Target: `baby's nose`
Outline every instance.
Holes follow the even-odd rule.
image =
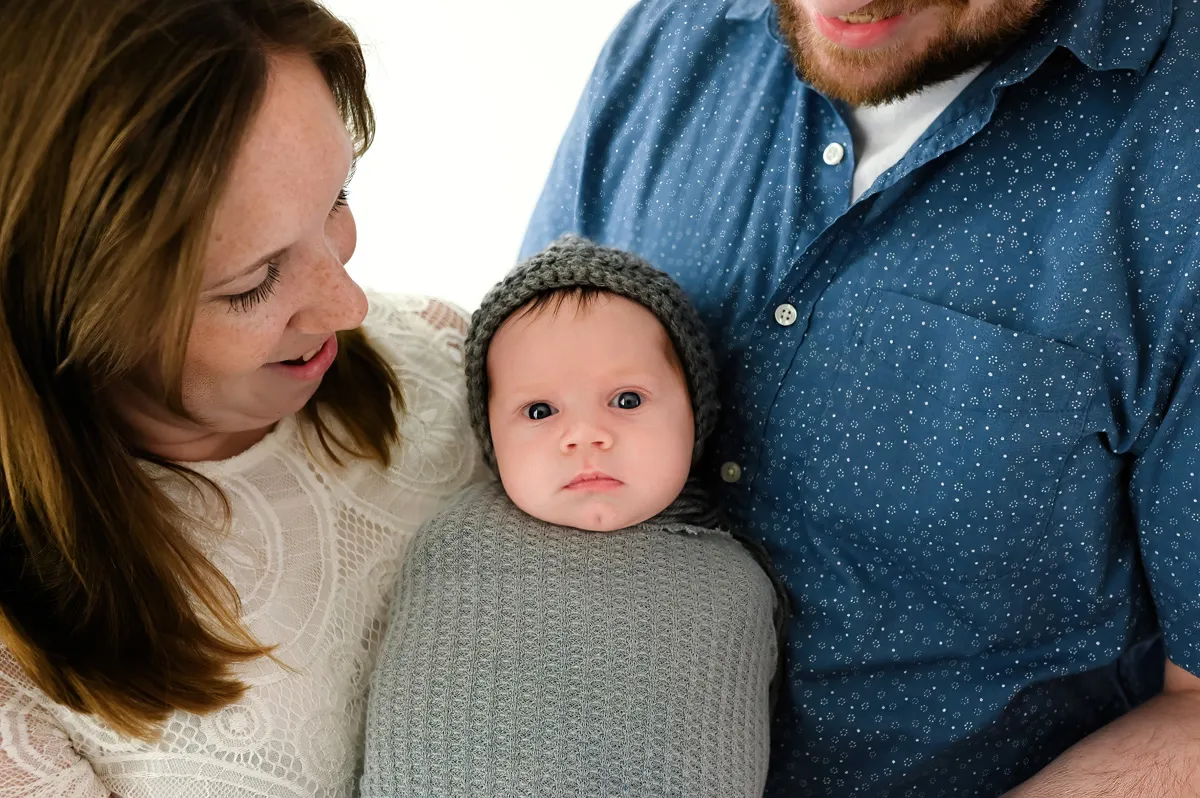
[[[612,435],[604,426],[587,420],[580,420],[570,426],[562,440],[562,449],[564,453],[574,452],[581,448],[609,449],[612,444]]]

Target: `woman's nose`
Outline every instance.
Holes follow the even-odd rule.
[[[315,269],[305,292],[303,303],[293,316],[291,326],[299,332],[320,335],[357,328],[366,316],[368,303],[365,293],[350,277],[343,265],[335,259],[329,258],[328,262]]]

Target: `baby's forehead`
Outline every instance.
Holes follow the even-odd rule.
[[[521,326],[527,329],[543,326],[551,326],[563,321],[576,325],[610,326],[616,324],[627,325],[642,332],[653,332],[669,343],[671,338],[661,320],[642,304],[614,292],[590,287],[574,287],[544,292],[518,308],[505,319],[498,328],[497,333],[507,327]]]
[[[563,289],[543,293],[511,313],[498,327],[489,348],[487,365],[490,373],[495,367],[496,341],[505,339],[504,365],[511,365],[514,361],[548,367],[547,350],[562,342],[562,335],[588,335],[588,343],[600,347],[611,341],[610,351],[620,351],[632,362],[658,359],[664,355],[668,364],[682,372],[682,365],[667,329],[654,313],[639,303],[613,292],[588,287]],[[572,362],[574,368],[587,367],[587,362]],[[508,351],[508,344],[519,347],[515,353]]]

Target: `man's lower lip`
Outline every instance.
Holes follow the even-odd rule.
[[[303,381],[309,381],[321,378],[333,363],[336,357],[338,350],[336,335],[331,336],[312,359],[301,365],[291,365],[284,363],[270,363],[269,368],[275,369],[288,376]]]
[[[828,17],[814,13],[813,18],[816,29],[825,38],[834,44],[849,49],[873,49],[885,44],[896,28],[903,20],[905,15],[901,14],[869,23],[849,23],[835,17]]]

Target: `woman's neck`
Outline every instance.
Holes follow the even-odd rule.
[[[226,431],[216,430],[175,414],[132,386],[124,386],[110,392],[108,398],[118,417],[128,432],[132,444],[138,449],[161,459],[177,463],[191,463],[224,460],[243,453],[262,440],[275,427],[273,422],[253,429]]]
[[[173,436],[167,430],[167,434],[150,437],[138,436],[137,445],[143,450],[168,461],[185,464],[190,463],[225,460],[243,453],[262,440],[274,427],[267,427],[262,429],[234,432],[197,432],[190,436],[184,430]]]

